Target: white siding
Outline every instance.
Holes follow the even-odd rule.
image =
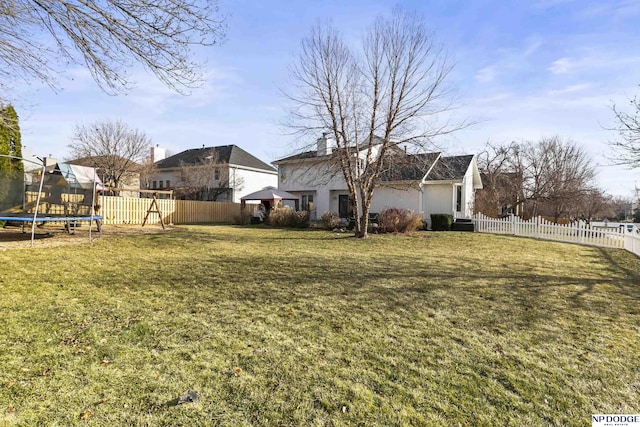
[[[453,215],[455,214],[454,197],[454,185],[451,183],[446,183],[444,184],[432,184],[424,185],[423,190],[424,190],[423,205],[424,219],[430,228],[431,225],[430,214],[448,214]]]
[[[155,190],[160,188],[159,183],[161,180],[163,183],[163,190],[166,186],[166,180],[170,181],[170,185],[173,189],[180,181],[180,171],[170,170],[165,171],[161,171],[156,174],[151,180],[151,188],[153,188],[153,183],[155,180],[156,184]]]
[[[255,170],[244,169],[240,167],[232,166],[229,167],[229,183],[230,187],[234,188],[234,182],[237,183],[240,189],[233,192],[233,202],[239,203],[241,198],[241,197],[263,189],[266,187],[277,187],[278,183],[278,175],[274,172],[272,173],[262,172]]]
[[[466,173],[463,181],[462,194],[462,210],[461,214],[466,218],[470,218],[473,214],[474,191],[473,186],[473,168],[469,167]]]
[[[412,186],[407,185],[404,189],[400,188],[383,187],[383,186],[376,188],[372,202],[371,208],[371,212],[378,213],[387,208],[400,208],[409,209],[417,213],[421,213],[423,209],[420,205],[420,193],[416,185]]]
[[[315,192],[315,214],[318,219],[324,212],[331,211],[337,212],[338,201],[337,200],[337,194],[333,194],[336,190],[346,192],[347,187],[341,171],[331,168],[325,163],[309,161],[303,161],[299,162],[293,162],[279,166],[278,173],[278,188],[285,191],[298,195],[305,193],[309,194]]]
[[[269,186],[277,187],[278,181],[277,175],[275,171],[271,173],[254,170],[231,165],[228,169],[223,166],[220,167],[220,180],[226,180],[227,172],[229,175],[229,185],[232,189],[237,185],[239,189],[233,191],[233,200],[228,200],[239,203],[241,197]],[[166,181],[169,180],[172,188],[176,188],[182,186],[180,169],[169,169],[159,171],[151,181],[156,181],[156,188],[160,188],[159,182],[162,181],[163,185],[163,189],[166,188]],[[213,181],[212,186],[217,186],[220,181]]]

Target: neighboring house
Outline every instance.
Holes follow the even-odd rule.
[[[372,201],[371,212],[379,212],[385,208],[405,208],[421,214],[430,227],[430,214],[450,214],[458,218],[470,218],[473,213],[474,191],[483,187],[474,155],[456,156],[444,156],[440,153],[410,154],[398,151],[388,158]],[[341,171],[332,152],[330,139],[324,136],[318,140],[318,149],[288,157],[273,162],[278,168],[279,180],[278,189],[300,196],[300,206],[302,210],[309,210],[311,219],[318,219],[326,210],[338,213],[341,218],[347,218],[352,215],[353,209],[348,190]]]
[[[275,187],[277,183],[277,170],[236,145],[221,146],[190,149],[158,161],[155,164],[156,170],[150,184],[150,189],[170,189],[175,191],[178,198],[202,200],[209,200],[226,201],[239,203],[241,197],[269,186]]]

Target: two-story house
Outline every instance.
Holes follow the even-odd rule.
[[[372,201],[371,212],[379,212],[385,208],[405,208],[421,214],[430,227],[430,214],[450,214],[457,218],[469,218],[473,213],[473,203],[474,191],[483,187],[474,155],[454,156],[445,156],[441,153],[407,154],[398,149],[393,157],[388,158]],[[331,138],[325,134],[317,140],[317,149],[287,157],[273,162],[278,168],[278,188],[299,196],[301,209],[310,211],[311,219],[318,219],[326,210],[338,213],[341,218],[348,218],[352,213],[352,205],[346,183],[338,164]]]
[[[206,147],[190,149],[155,162],[155,170],[149,184],[150,189],[174,190],[177,198],[200,200],[211,200],[235,202],[240,202],[240,198],[265,187],[277,185],[277,170],[236,145],[224,145],[226,146]]]

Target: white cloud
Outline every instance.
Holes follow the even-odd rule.
[[[581,84],[575,84],[563,87],[564,88],[549,90],[548,93],[549,96],[556,96],[560,95],[573,94],[577,92],[581,92],[586,90],[592,87],[592,85],[588,83]]]
[[[567,57],[563,57],[551,63],[548,69],[552,74],[564,74],[568,73],[573,70],[576,66],[575,61]]]
[[[481,69],[476,73],[474,77],[476,81],[483,83],[487,83],[493,81],[496,75],[495,67],[489,66]]]
[[[537,52],[539,48],[543,46],[543,41],[538,37],[531,36],[528,40],[524,50],[522,54],[522,56],[526,58],[532,55]]]

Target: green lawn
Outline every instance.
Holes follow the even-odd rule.
[[[591,425],[591,413],[640,413],[640,259],[626,252],[500,236],[465,233],[416,233],[411,236],[373,236],[365,241],[323,231],[292,231],[224,226],[190,226],[165,234],[102,238],[93,244],[0,251],[0,425],[227,425],[386,425]],[[199,401],[175,406],[176,398],[189,390],[198,391]]]

